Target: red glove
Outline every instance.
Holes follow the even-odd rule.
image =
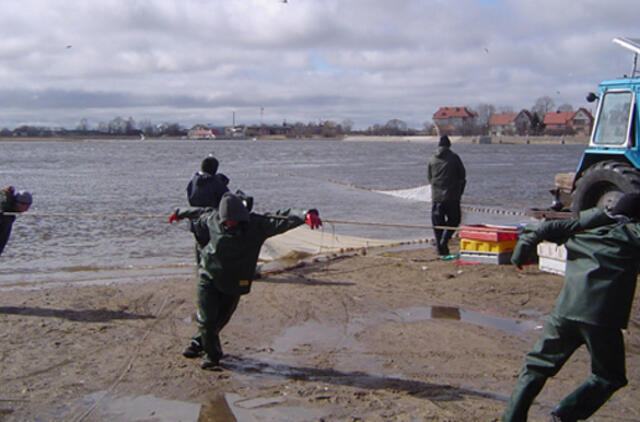
[[[177,217],[175,212],[174,212],[170,215],[169,220],[169,224],[180,221],[181,219]]]
[[[307,213],[306,217],[305,222],[312,230],[318,228],[322,226],[322,222],[319,217],[318,212],[315,210],[311,210]]]

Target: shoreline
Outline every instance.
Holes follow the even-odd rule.
[[[473,144],[475,143],[500,144],[589,144],[589,137],[563,136],[547,136],[531,137],[509,136],[490,137],[468,136],[461,136],[451,135],[450,139],[452,144],[461,143]],[[238,139],[237,142],[252,141],[258,142],[262,140],[285,141],[333,141],[337,140],[345,142],[403,142],[438,143],[439,136],[383,136],[349,135],[339,139],[312,138],[290,139],[275,137],[267,137],[255,139]],[[148,138],[142,141],[137,137],[124,137],[98,137],[94,138],[88,137],[0,137],[0,142],[72,142],[137,141],[141,142],[154,141],[194,141],[214,143],[218,140],[199,140],[174,137]],[[235,141],[232,139],[221,139],[218,141]],[[479,139],[484,137],[484,141]]]

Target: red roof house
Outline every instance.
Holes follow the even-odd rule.
[[[440,107],[433,117],[433,122],[441,134],[463,134],[465,126],[473,123],[477,114],[466,107]]]

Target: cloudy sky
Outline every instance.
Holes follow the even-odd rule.
[[[117,116],[143,121],[179,123],[187,127],[197,123],[229,125],[234,114],[238,124],[334,121],[352,120],[356,129],[398,118],[420,129],[440,106],[476,106],[483,103],[516,109],[531,108],[538,98],[549,95],[557,105],[589,106],[584,100],[586,92],[595,90],[599,81],[631,73],[633,54],[611,42],[615,36],[639,37],[637,0],[287,0],[91,0],[0,0],[0,127],[13,128],[21,124],[74,127],[85,117],[92,128]]]

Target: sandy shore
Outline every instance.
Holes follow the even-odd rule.
[[[340,258],[261,278],[241,301],[238,310],[222,334],[226,355],[222,370],[214,372],[200,370],[199,359],[188,360],[179,353],[195,330],[195,277],[167,282],[80,287],[71,285],[51,289],[3,291],[0,306],[0,421],[211,421],[301,421],[497,421],[527,351],[532,347],[544,314],[550,311],[563,279],[530,266],[523,271],[504,265],[463,265],[437,259],[432,249],[417,250]],[[590,421],[640,421],[640,310],[637,302],[626,338],[629,385],[614,396]],[[582,348],[556,378],[550,381],[530,412],[530,421],[544,421],[560,397],[568,393],[588,375],[588,355]]]

